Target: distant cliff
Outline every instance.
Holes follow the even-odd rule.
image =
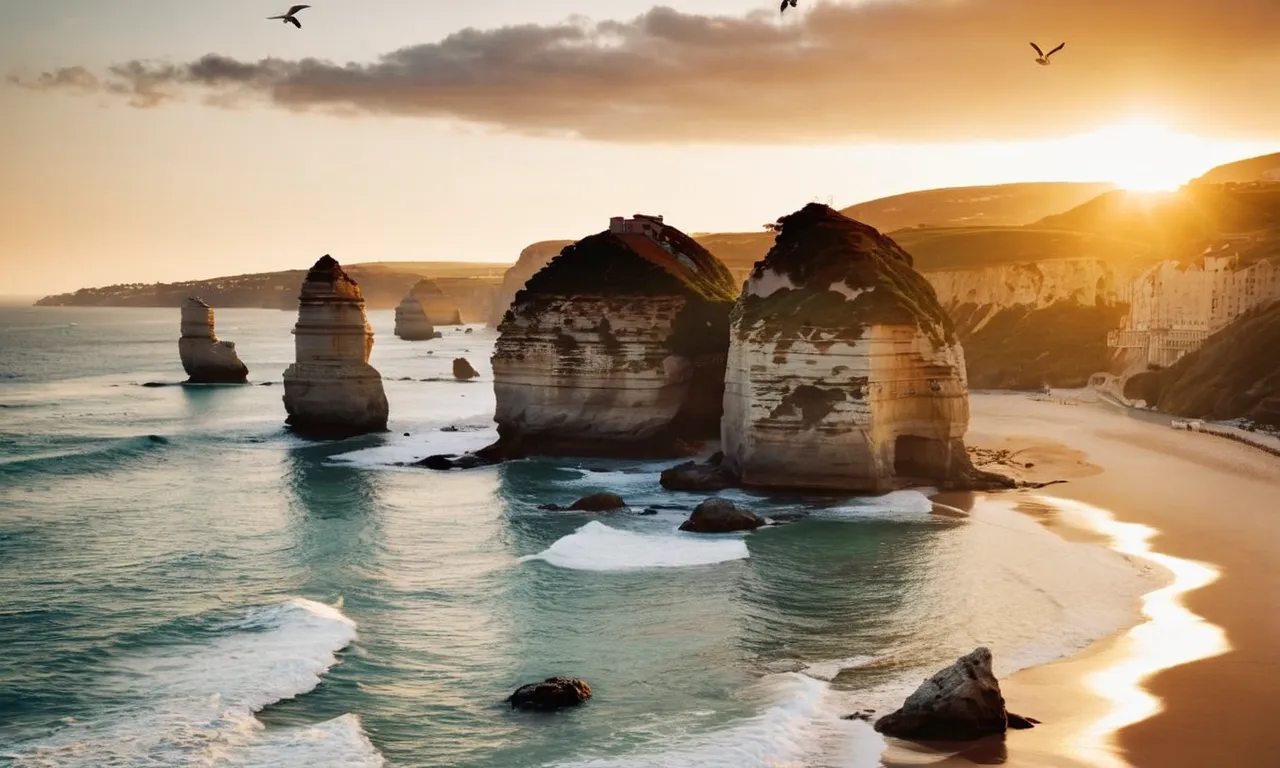
[[[496,328],[511,305],[516,295],[532,277],[573,241],[569,240],[550,240],[533,243],[522,250],[515,264],[508,268],[497,291],[495,299],[488,317],[489,325]]]
[[[1049,215],[1070,209],[1114,188],[1113,184],[1088,182],[1032,182],[993,185],[944,188],[911,192],[861,203],[841,210],[843,215],[862,221],[882,231],[889,232],[910,227],[1005,226],[1015,227],[1029,224]]]
[[[1280,330],[1280,301],[1265,307],[1257,308],[1210,337],[1200,349],[1186,355],[1169,368],[1137,374],[1126,381],[1125,396],[1140,400],[1165,412],[1186,417],[1220,420],[1242,418],[1280,429]]]

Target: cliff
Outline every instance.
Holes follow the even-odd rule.
[[[345,273],[336,260],[327,255],[316,262],[303,282],[299,298],[299,317],[294,329],[296,360],[284,373],[284,404],[288,415],[286,422],[294,431],[307,436],[337,438],[386,430],[389,409],[380,373],[367,362],[375,339],[366,317],[363,298],[359,285]]]
[[[674,227],[665,226],[656,241],[643,234],[601,232],[570,245],[525,284],[502,321],[492,360],[499,442],[488,450],[488,455],[517,456],[534,454],[656,457],[681,455],[684,443],[717,436],[724,378],[728,315],[737,292],[728,272],[716,258]]]
[[[196,297],[189,297],[183,304],[181,312],[179,351],[181,361],[190,383],[243,383],[247,381],[248,369],[238,357],[234,342],[218,340],[214,332],[214,311],[205,303]]]
[[[1280,301],[1251,311],[1210,337],[1200,349],[1189,353],[1168,368],[1137,374],[1126,381],[1125,394],[1127,398],[1144,400],[1148,405],[1171,414],[1194,418],[1221,420],[1242,418],[1275,428],[1280,428]]]
[[[969,466],[962,439],[969,421],[964,356],[951,323],[927,281],[913,267],[912,257],[888,237],[825,206],[812,204],[780,220],[775,245],[754,269],[732,313],[722,429],[723,467],[745,485],[757,487],[881,491],[906,483],[948,480]]]
[[[573,241],[563,240],[552,240],[533,243],[522,250],[516,262],[505,273],[495,299],[488,320],[490,327],[498,327],[514,300],[516,295],[535,274],[545,266]]]
[[[409,294],[412,298],[416,299],[427,319],[434,326],[454,325],[460,325],[462,321],[460,311],[456,305],[441,289],[435,281],[427,279],[422,279],[414,285]]]

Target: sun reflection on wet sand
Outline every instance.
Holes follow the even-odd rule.
[[[1157,714],[1162,708],[1161,702],[1142,688],[1142,682],[1156,672],[1193,661],[1220,655],[1230,650],[1225,631],[1189,610],[1182,603],[1182,595],[1212,583],[1221,573],[1207,564],[1161,554],[1152,550],[1149,541],[1158,531],[1146,525],[1118,522],[1109,511],[1076,501],[1046,496],[1040,498],[1064,516],[1066,520],[1109,536],[1111,548],[1122,554],[1143,559],[1164,568],[1173,575],[1173,583],[1143,596],[1141,610],[1147,620],[1126,632],[1120,640],[1121,663],[1091,674],[1084,681],[1088,688],[1111,704],[1107,714],[1082,731],[1073,746],[1091,765],[1103,768],[1130,768],[1130,764],[1120,756],[1115,735],[1122,728]]]

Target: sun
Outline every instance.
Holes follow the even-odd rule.
[[[1109,126],[1074,138],[1073,156],[1097,178],[1110,181],[1125,189],[1148,192],[1175,190],[1207,167],[1204,156],[1210,148],[1198,137],[1173,131],[1157,123],[1134,121]]]

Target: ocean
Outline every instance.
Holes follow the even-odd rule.
[[[1000,675],[1067,655],[1136,620],[1139,596],[1158,586],[1157,575],[1098,545],[1064,541],[998,497],[961,514],[935,514],[926,488],[861,499],[722,493],[765,516],[802,514],[799,521],[740,535],[701,536],[676,529],[702,495],[663,491],[657,479],[665,464],[546,458],[446,474],[401,465],[426,455],[478,447],[492,440],[491,330],[444,328],[441,340],[405,343],[392,336],[393,312],[370,312],[376,338],[371,361],[383,375],[392,413],[389,433],[335,442],[307,442],[284,430],[281,373],[293,358],[292,312],[217,309],[217,334],[237,343],[251,386],[181,386],[177,309],[0,307],[0,761],[20,766],[457,766],[461,767],[876,766],[883,742],[868,724],[839,717],[862,708],[890,711],[927,675],[981,644],[992,648]],[[517,686],[554,675],[582,676],[595,694],[585,706],[551,715],[511,711],[502,700]],[[540,511],[596,491],[618,492],[636,511],[601,514]],[[483,374],[476,382],[453,381],[449,363],[463,355]]]

